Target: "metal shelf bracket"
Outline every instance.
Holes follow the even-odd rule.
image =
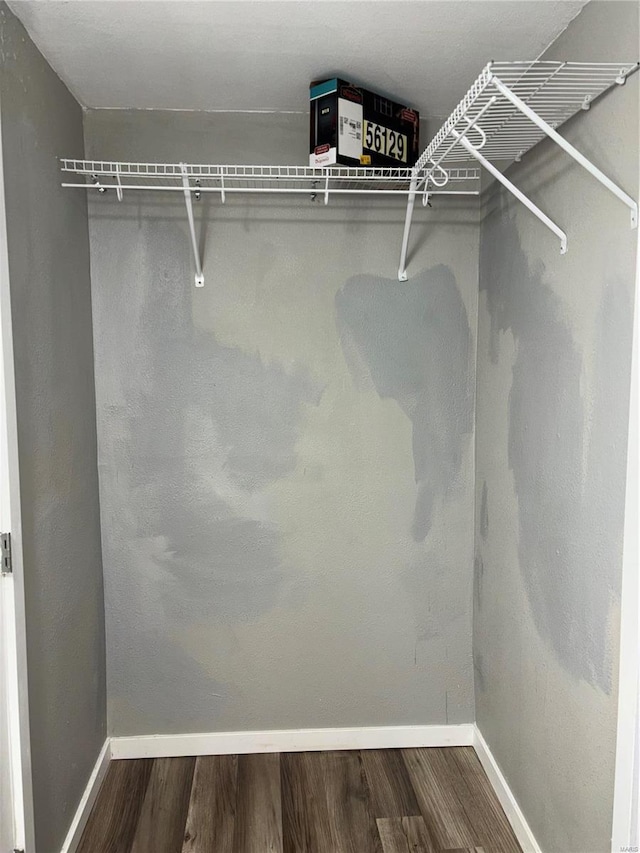
[[[502,184],[556,235],[560,240],[560,250],[561,254],[565,254],[567,250],[567,234],[561,229],[536,205],[492,164],[467,139],[462,137],[455,129],[450,132],[464,148]]]
[[[415,171],[411,179],[406,212],[403,236],[401,247],[400,263],[398,273],[398,281],[407,281],[407,273],[406,268],[408,245],[410,231],[417,189],[418,177],[417,171]],[[426,190],[426,181],[425,183],[425,192]]]
[[[181,163],[180,166],[182,174],[182,180],[190,234],[195,263],[196,272],[195,277],[195,287],[204,287],[204,276],[199,254],[198,242],[196,237],[191,193],[192,192],[188,174],[187,164]]]

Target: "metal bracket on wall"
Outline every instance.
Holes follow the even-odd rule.
[[[189,182],[188,169],[185,163],[180,164],[181,169],[187,215],[193,252],[195,261],[196,274],[195,275],[195,287],[204,287],[204,277],[199,254],[198,242],[196,237],[194,219],[191,195],[192,189]],[[200,191],[199,187],[194,187],[195,193]]]
[[[443,187],[442,177],[453,166],[459,167],[472,158],[482,165],[558,237],[562,255],[567,251],[567,235],[502,173],[514,161],[519,162],[524,154],[544,138],[550,138],[629,208],[631,227],[638,227],[638,204],[555,129],[615,85],[621,85],[640,67],[639,63],[588,63],[529,61],[489,63],[415,164],[414,171],[428,192],[430,185]],[[416,190],[421,187],[413,185],[409,195],[398,278],[406,281],[406,257]],[[476,132],[478,140],[467,138],[471,132]]]
[[[492,164],[479,152],[479,148],[471,144],[468,139],[463,138],[456,130],[452,130],[452,134],[457,141],[476,159],[503,185],[546,225],[560,240],[560,251],[562,255],[567,252],[567,234],[561,229],[523,193]]]

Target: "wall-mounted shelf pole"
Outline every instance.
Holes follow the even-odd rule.
[[[560,240],[560,250],[561,254],[565,254],[567,250],[567,234],[561,229],[521,191],[492,164],[467,139],[462,137],[455,129],[450,132],[464,148],[502,184],[555,234]]]
[[[414,172],[410,184],[406,214],[405,219],[398,275],[398,281],[407,281],[406,263],[409,237],[417,189],[418,173]]]
[[[188,171],[186,164],[182,163],[180,165],[182,174],[182,178],[186,208],[192,246],[195,262],[196,271],[195,278],[195,287],[204,287],[204,277],[199,254],[198,242],[196,236],[191,194],[191,187],[189,182]]]
[[[548,136],[552,139],[583,167],[616,196],[631,210],[631,227],[635,229],[638,225],[638,203],[621,189],[609,178],[544,120],[495,75],[491,75],[491,81],[494,87],[532,122],[536,125]],[[620,85],[627,77],[622,77],[615,81]]]

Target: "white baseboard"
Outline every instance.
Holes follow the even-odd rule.
[[[540,848],[507,782],[480,731],[475,724],[441,725],[305,729],[262,731],[219,732],[188,734],[114,737],[106,740],[99,755],[60,853],[74,853],[79,842],[111,759],[149,758],[227,754],[336,750],[461,746],[473,746],[522,848],[524,853],[542,853]]]
[[[74,853],[78,845],[95,801],[108,768],[111,757],[110,740],[108,737],[104,743],[93,769],[61,849],[61,853]]]
[[[473,746],[506,815],[513,829],[517,839],[524,853],[541,853],[541,849],[518,804],[505,778],[478,727],[474,725],[474,741]]]
[[[309,751],[421,747],[436,746],[466,746],[474,744],[474,724],[461,724],[457,725],[442,725],[305,729],[242,732],[215,732],[211,733],[115,737],[111,739],[111,755],[113,759],[144,758],[229,754]]]

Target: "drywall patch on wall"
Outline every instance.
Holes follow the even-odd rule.
[[[471,380],[471,336],[466,309],[452,271],[444,265],[438,265],[402,282],[364,275],[352,277],[336,295],[337,320],[344,349],[355,381],[362,385],[369,377],[381,397],[395,399],[412,423],[413,435],[412,445],[417,492],[412,530],[414,541],[423,541],[429,533],[436,502],[443,500],[458,488],[464,450],[473,426],[473,390]]]
[[[593,350],[592,402],[587,410],[583,398],[583,355],[563,317],[563,306],[545,279],[546,273],[540,262],[532,267],[521,246],[515,221],[502,214],[499,240],[491,234],[496,214],[485,223],[481,254],[481,290],[486,292],[490,319],[490,351],[493,362],[498,358],[501,332],[511,330],[517,345],[509,402],[509,464],[514,476],[519,515],[519,561],[538,630],[551,644],[563,666],[575,676],[610,692],[612,679],[608,630],[610,606],[619,593],[616,530],[622,517],[619,490],[610,487],[619,481],[605,465],[612,446],[624,444],[623,420],[608,421],[608,414],[626,394],[628,342],[619,338],[631,328],[624,320],[630,310],[626,288],[614,280],[605,283]],[[506,243],[511,247],[507,258],[499,248]],[[480,532],[485,539],[481,507]]]
[[[116,371],[121,380],[100,412],[101,429],[111,440],[101,446],[100,467],[103,484],[103,511],[118,522],[105,536],[106,553],[119,567],[118,582],[111,585],[111,637],[118,621],[136,623],[136,612],[143,611],[145,628],[153,637],[138,648],[112,641],[111,687],[116,703],[135,681],[143,678],[147,725],[162,731],[175,724],[176,708],[185,727],[210,726],[211,713],[231,691],[185,653],[177,641],[185,626],[204,621],[234,623],[250,620],[274,606],[281,594],[280,537],[266,506],[254,497],[269,483],[292,472],[296,464],[297,425],[302,405],[317,405],[323,388],[301,366],[288,371],[276,363],[264,364],[259,354],[219,345],[213,332],[195,328],[192,316],[192,289],[186,286],[184,233],[178,225],[141,221],[133,244],[121,233],[122,256],[115,261],[125,281],[134,269],[137,310],[123,301],[109,325],[109,342],[97,343],[104,359],[124,359],[129,369]],[[97,243],[95,265],[106,263],[107,243]],[[140,262],[147,256],[163,259],[160,267]],[[109,223],[109,228],[132,233],[125,223]]]

